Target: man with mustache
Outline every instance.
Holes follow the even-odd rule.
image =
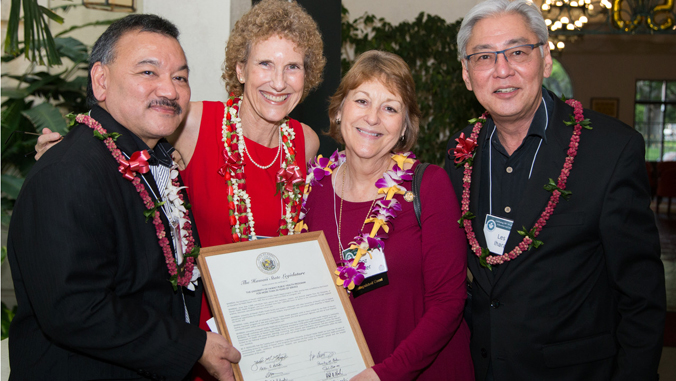
[[[88,101],[92,107],[89,115],[81,115],[68,135],[36,164],[27,177],[15,206],[9,233],[8,252],[18,303],[18,310],[10,329],[11,380],[87,380],[136,379],[183,380],[198,360],[215,376],[222,380],[232,379],[231,362],[239,361],[240,354],[221,335],[202,331],[198,326],[202,287],[193,257],[199,252],[197,234],[193,227],[187,199],[171,157],[172,148],[164,138],[174,132],[182,120],[190,98],[187,61],[178,40],[178,29],[172,24],[156,15],[129,15],[112,24],[94,44],[89,68]]]
[[[660,259],[659,239],[650,205],[650,195],[644,157],[644,141],[637,131],[610,117],[586,109],[576,100],[564,101],[542,87],[543,79],[551,74],[552,65],[547,28],[537,6],[526,0],[488,0],[475,5],[463,20],[458,36],[458,50],[466,86],[488,111],[449,141],[446,167],[462,205],[462,223],[471,247],[467,264],[474,277],[472,285],[471,353],[477,380],[595,380],[656,380],[662,345],[666,301],[663,264]]]

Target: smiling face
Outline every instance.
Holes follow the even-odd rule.
[[[182,121],[188,106],[191,94],[188,79],[188,66],[183,50],[176,39],[158,33],[133,31],[123,34],[115,45],[113,61],[105,65],[98,61],[92,67],[92,89],[99,105],[108,111],[114,119],[139,137],[150,147],[154,147],[159,139],[172,134]]]
[[[349,91],[337,116],[341,121],[340,127],[342,136],[345,143],[348,158],[352,155],[364,160],[389,160],[389,154],[405,131],[405,115],[406,111],[401,96],[391,93],[384,83],[377,80],[373,80],[363,83],[355,89]]]
[[[275,125],[290,113],[299,102],[303,94],[305,73],[303,63],[303,52],[299,51],[295,43],[287,39],[275,35],[265,40],[253,44],[246,63],[238,63],[237,68],[238,80],[244,84],[243,101],[240,116],[243,120],[243,126],[254,124],[261,126],[267,125],[271,126]]]
[[[506,62],[505,58],[501,53],[494,67],[487,70],[474,70],[471,63],[463,59],[463,78],[468,89],[473,91],[479,102],[489,111],[496,122],[515,122],[531,119],[540,104],[543,78],[547,77],[551,74],[552,60],[547,43],[544,45],[544,58],[538,48],[531,53],[534,57],[528,62],[520,64]],[[535,44],[539,42],[536,35],[529,28],[524,17],[520,15],[510,13],[483,19],[477,22],[474,27],[466,49],[466,55],[487,51],[497,51],[524,44]]]

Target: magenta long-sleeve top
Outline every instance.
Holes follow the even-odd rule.
[[[437,166],[429,166],[424,175],[421,188],[421,228],[416,220],[412,202],[405,201],[401,195],[394,196],[404,208],[392,222],[384,250],[388,268],[389,284],[350,300],[375,363],[373,368],[382,381],[395,380],[474,380],[473,368],[469,350],[470,332],[462,316],[466,293],[466,267],[467,245],[463,230],[458,227],[460,211],[452,186],[444,170]],[[326,177],[310,193],[307,204],[308,213],[305,220],[311,231],[323,230],[336,261],[340,260],[337,219],[340,212],[341,199],[335,194],[330,177]],[[341,240],[344,247],[360,232],[372,203],[342,201]],[[369,233],[373,224],[366,224],[363,231]],[[411,182],[406,180],[403,185],[410,190]],[[337,185],[340,194],[340,181]]]

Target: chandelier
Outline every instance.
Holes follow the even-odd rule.
[[[674,7],[674,0],[542,0],[541,10],[550,34],[549,44],[552,51],[560,51],[565,47],[565,43],[580,37],[585,34],[676,34]]]

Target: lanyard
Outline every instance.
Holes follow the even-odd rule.
[[[489,214],[492,214],[492,141],[494,134],[496,130],[496,126],[494,123],[494,127],[489,138],[489,194]],[[533,159],[531,165],[528,178],[530,180],[532,173],[537,156],[543,140],[543,138],[541,137]],[[547,131],[549,119],[548,116],[548,111],[546,103],[543,96],[542,98],[542,102],[545,108],[545,114],[546,118],[545,125],[545,132]]]

